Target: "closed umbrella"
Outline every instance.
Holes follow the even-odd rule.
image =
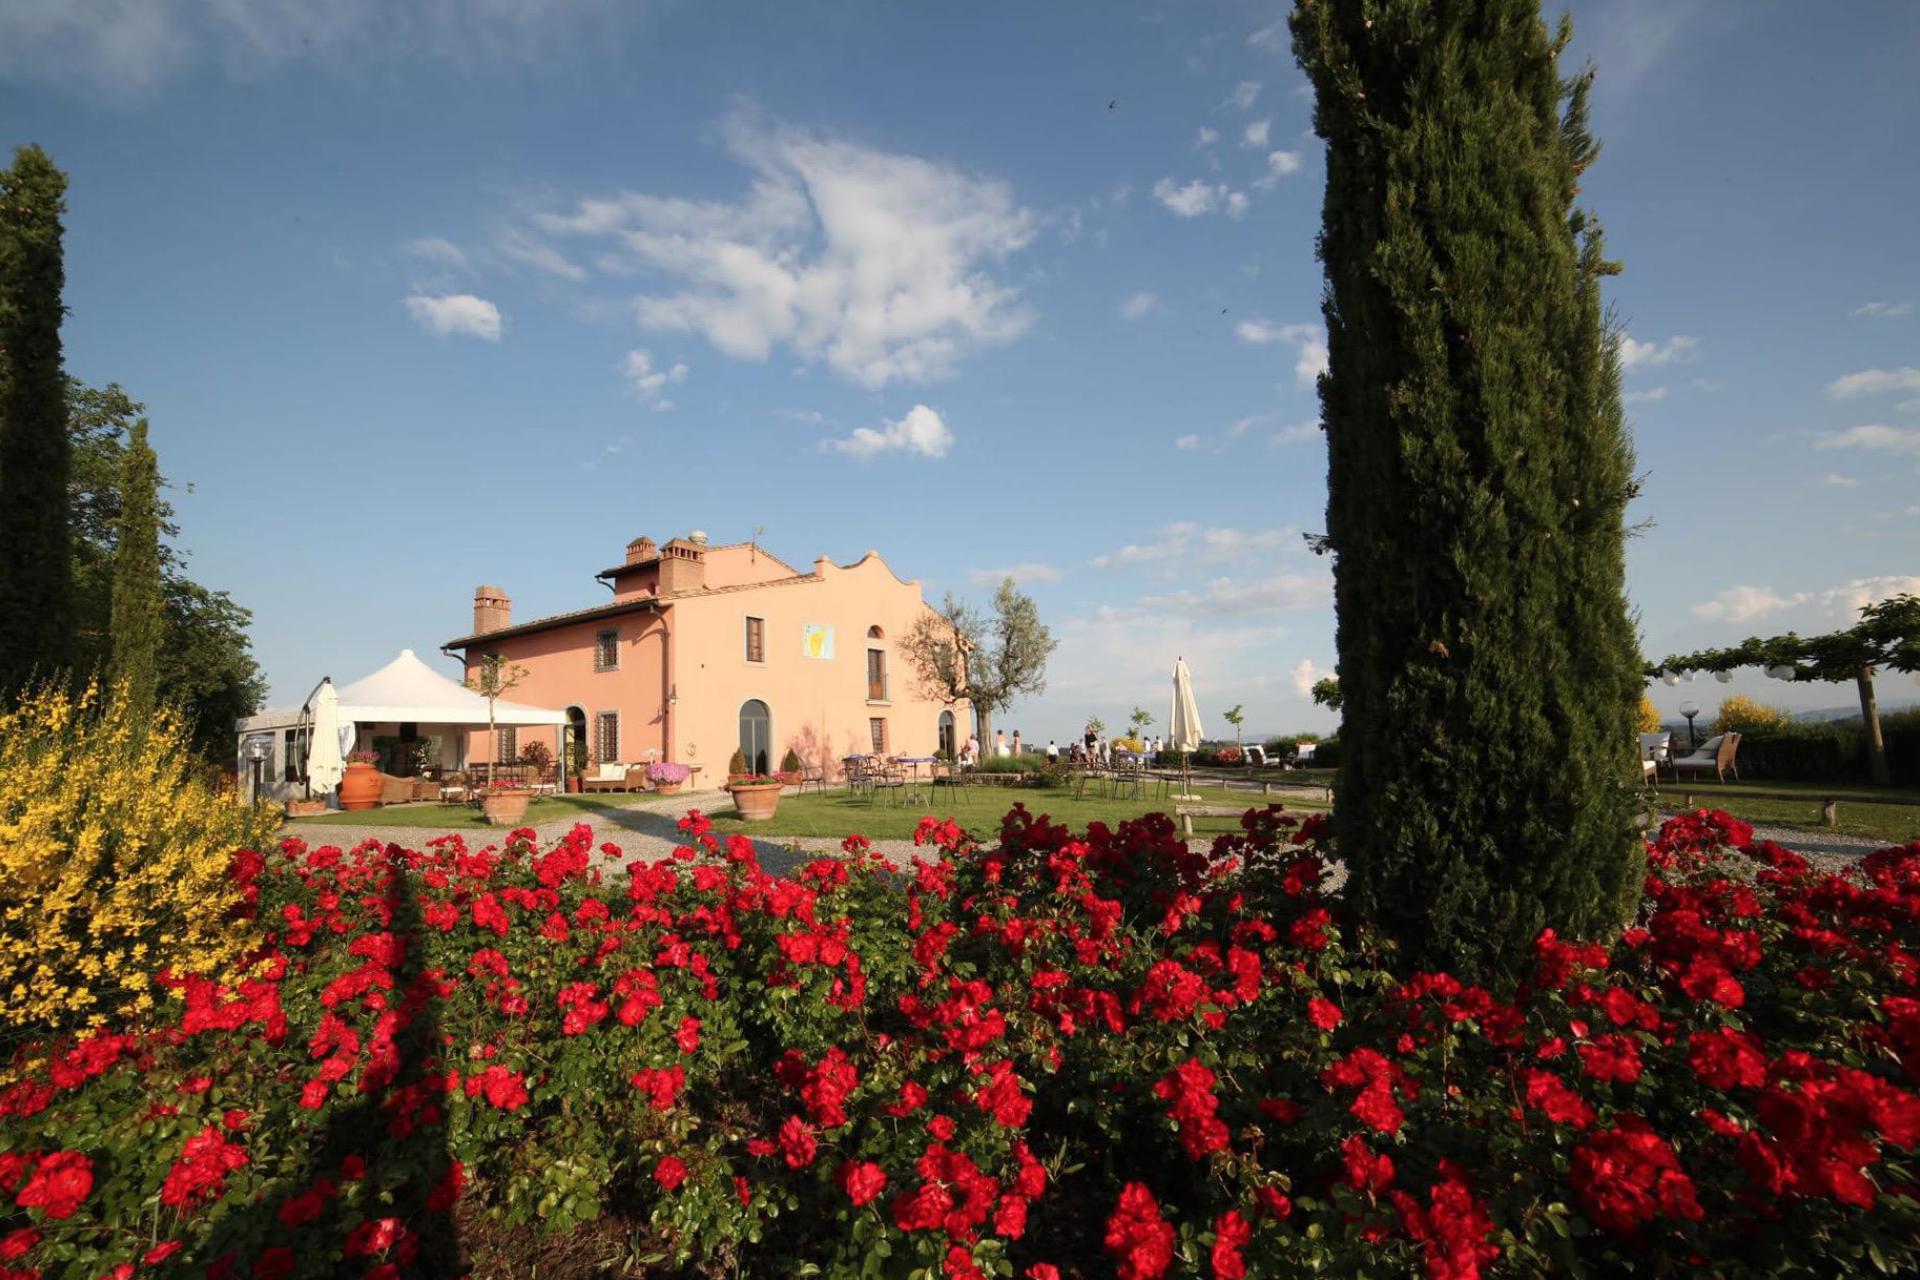
[[[317,788],[324,794],[337,787],[344,775],[344,760],[340,739],[337,696],[330,680],[324,680],[310,703],[312,719],[306,768],[309,791]]]
[[[1179,799],[1192,800],[1188,755],[1199,747],[1201,741],[1200,718],[1192,691],[1190,671],[1182,658],[1177,658],[1174,673],[1172,705],[1169,721],[1169,745],[1182,753],[1183,769],[1183,792]]]

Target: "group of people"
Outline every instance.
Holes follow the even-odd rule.
[[[1077,764],[1108,765],[1114,753],[1111,744],[1090,724],[1082,740],[1069,742],[1066,753],[1069,760]],[[1024,744],[1020,730],[1014,729],[1010,739],[1004,730],[995,729],[990,755],[1000,758],[1021,755],[1029,744]],[[971,732],[959,748],[957,762],[961,769],[977,768],[981,757],[982,745],[977,735]],[[1152,760],[1163,750],[1163,740],[1156,736],[1145,739],[1140,754]],[[1055,740],[1049,739],[1044,749],[1045,756],[1051,763],[1061,759],[1061,749]]]

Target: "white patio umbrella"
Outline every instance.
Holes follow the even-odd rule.
[[[310,702],[312,719],[306,769],[309,790],[318,789],[324,794],[333,790],[344,776],[344,760],[340,741],[337,694],[329,679],[324,680]]]
[[[1189,756],[1201,743],[1200,718],[1192,690],[1189,670],[1182,657],[1176,659],[1173,680],[1172,706],[1169,718],[1169,745],[1182,753],[1183,771],[1183,792],[1177,799],[1190,800],[1196,798],[1191,794]]]

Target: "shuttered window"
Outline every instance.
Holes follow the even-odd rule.
[[[613,711],[603,711],[598,714],[595,721],[595,758],[598,763],[615,763],[621,761],[619,741],[619,714]]]
[[[869,649],[867,663],[868,701],[887,701],[886,652],[880,649]]]
[[[595,646],[595,671],[602,672],[619,670],[619,632],[616,628],[597,632]]]
[[[499,755],[496,763],[511,763],[518,759],[517,727],[498,728]]]
[[[745,620],[745,657],[747,662],[760,663],[765,661],[764,634],[764,619],[749,616]]]
[[[874,753],[882,755],[887,754],[888,750],[887,720],[883,717],[870,718],[870,726],[871,748]]]

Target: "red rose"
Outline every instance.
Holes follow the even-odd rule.
[[[788,1167],[795,1169],[806,1167],[812,1163],[817,1152],[817,1143],[808,1124],[800,1116],[789,1116],[782,1124],[777,1135],[779,1148]]]
[[[1215,1240],[1210,1257],[1214,1275],[1220,1280],[1243,1280],[1247,1273],[1246,1263],[1240,1251],[1251,1241],[1252,1228],[1237,1211],[1229,1210],[1217,1218],[1214,1224]]]
[[[1106,1225],[1105,1244],[1107,1252],[1114,1257],[1121,1280],[1154,1280],[1165,1273],[1172,1261],[1175,1231],[1162,1217],[1159,1205],[1149,1189],[1140,1182],[1128,1182],[1123,1188],[1118,1202]]]
[[[675,1033],[675,1041],[681,1053],[691,1055],[698,1049],[701,1024],[698,1018],[687,1016],[682,1019]]]
[[[1346,1183],[1363,1194],[1375,1198],[1390,1188],[1394,1180],[1395,1168],[1390,1155],[1373,1153],[1362,1136],[1352,1135],[1341,1144],[1346,1172]]]
[[[1723,1090],[1738,1088],[1756,1089],[1765,1085],[1767,1061],[1760,1042],[1749,1033],[1731,1029],[1694,1032],[1688,1039],[1688,1061],[1698,1079],[1708,1087]]]
[[[153,1266],[163,1261],[184,1249],[184,1242],[177,1240],[172,1240],[157,1245],[144,1254],[141,1260],[143,1265]]]
[[[1315,997],[1309,1001],[1307,1011],[1309,1021],[1316,1027],[1323,1031],[1332,1031],[1343,1019],[1343,1014],[1339,1007],[1321,997]]]
[[[1590,1044],[1580,1046],[1579,1051],[1586,1074],[1598,1080],[1626,1084],[1638,1080],[1644,1067],[1636,1045],[1631,1039],[1616,1033],[1607,1033]]]
[[[676,1157],[669,1155],[661,1158],[657,1163],[653,1172],[653,1178],[664,1190],[671,1192],[677,1189],[684,1181],[687,1175],[687,1169],[683,1161]]]
[[[93,1185],[92,1163],[87,1156],[78,1151],[60,1151],[42,1159],[15,1200],[20,1207],[40,1207],[47,1219],[60,1220],[71,1216],[91,1192]]]
[[[1704,1215],[1695,1198],[1694,1184],[1681,1166],[1671,1146],[1638,1116],[1620,1115],[1615,1128],[1591,1134],[1574,1152],[1568,1178],[1588,1216],[1603,1229],[1628,1237],[1637,1237],[1641,1226],[1659,1215],[1697,1221]]]
[[[855,1206],[863,1206],[874,1200],[886,1186],[887,1176],[880,1166],[871,1162],[844,1162],[838,1170],[837,1181]]]
[[[41,1238],[40,1233],[31,1227],[21,1227],[0,1239],[0,1261],[10,1261],[23,1256],[35,1246]]]
[[[284,1280],[294,1271],[295,1259],[292,1249],[285,1245],[272,1245],[263,1250],[252,1266],[253,1280]]]

